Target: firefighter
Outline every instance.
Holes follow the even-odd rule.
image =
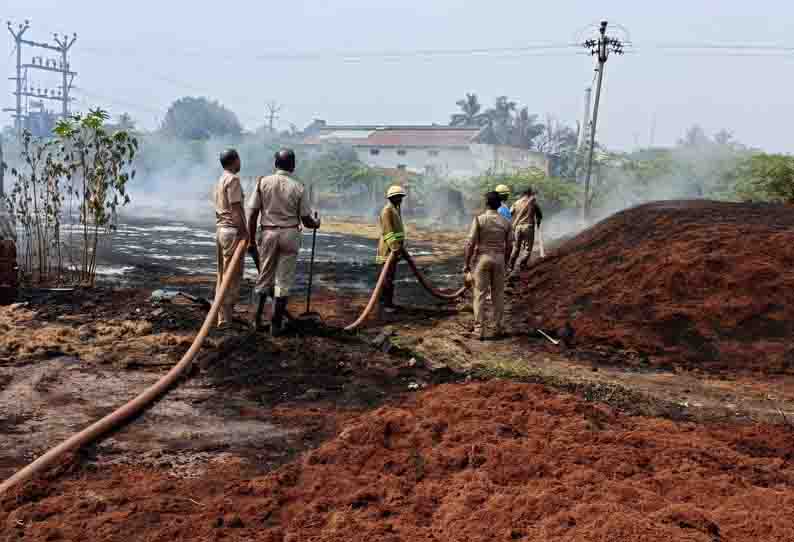
[[[511,209],[508,207],[507,202],[511,195],[511,188],[504,184],[499,184],[501,185],[496,186],[495,191],[499,196],[501,203],[498,212],[502,216],[509,221],[512,222],[512,216]]]
[[[512,255],[509,265],[509,269],[511,273],[527,269],[533,250],[536,226],[540,227],[543,217],[542,211],[538,204],[535,192],[532,187],[528,187],[523,194],[513,205],[511,210],[513,218],[514,237]],[[521,251],[525,251],[525,255],[520,257]],[[515,268],[518,259],[518,269]]]
[[[232,256],[238,241],[246,239],[247,231],[243,208],[244,199],[239,174],[241,163],[238,152],[234,149],[229,149],[222,152],[220,156],[220,162],[224,170],[215,187],[214,196],[216,219],[216,242],[217,272],[216,293],[220,291],[224,273],[228,271]],[[233,322],[234,306],[239,297],[240,285],[243,273],[243,264],[241,260],[235,269],[220,311],[217,321],[218,326]]]
[[[262,327],[262,317],[266,301],[269,297],[275,299],[270,328],[272,336],[279,336],[284,330],[284,319],[287,314],[288,296],[294,282],[296,266],[302,238],[301,225],[311,229],[318,229],[322,223],[319,217],[313,218],[308,194],[303,184],[294,178],[296,162],[294,151],[290,149],[282,149],[275,154],[275,174],[259,179],[249,201],[248,227],[249,243],[256,243],[257,221],[259,225],[258,255],[260,262],[260,269],[255,288],[259,301],[254,321],[254,328],[259,331]]]
[[[490,291],[494,309],[495,338],[504,337],[503,322],[505,274],[506,264],[509,260],[512,247],[512,225],[498,211],[502,201],[500,195],[494,191],[486,194],[486,212],[474,218],[470,229],[464,255],[464,275],[472,272],[471,266],[474,262],[473,278],[474,282],[474,336],[481,340],[485,340],[485,326],[484,303],[488,292]]]
[[[384,267],[392,252],[402,253],[405,235],[401,214],[401,205],[406,193],[400,185],[393,185],[387,190],[386,197],[388,201],[382,210],[379,219],[381,234],[378,245],[378,250],[376,262]],[[381,307],[385,312],[393,313],[397,308],[394,302],[396,264],[390,271],[386,278],[380,300]]]

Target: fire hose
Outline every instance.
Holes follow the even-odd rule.
[[[366,307],[357,320],[351,324],[345,327],[345,331],[352,331],[358,328],[369,316],[376,306],[386,282],[386,278],[393,267],[397,265],[400,253],[396,252],[392,252],[383,268],[375,288]],[[465,286],[452,293],[445,293],[434,288],[418,268],[413,259],[407,251],[403,250],[402,254],[422,286],[432,295],[440,299],[450,301],[456,299],[465,293],[467,287]]]
[[[453,293],[445,293],[434,288],[417,267],[413,259],[407,251],[403,251],[406,260],[419,281],[426,290],[432,295],[443,300],[453,300],[458,298],[464,294],[467,289],[466,285]]]
[[[0,484],[0,496],[13,487],[27,481],[39,473],[51,468],[61,457],[94,441],[137,415],[168,390],[190,367],[215,321],[222,302],[232,278],[231,270],[241,263],[246,251],[247,241],[240,241],[236,248],[227,271],[202,326],[190,347],[177,364],[154,384],[127,403],[50,450]],[[375,307],[382,293],[388,274],[397,263],[400,254],[394,251],[389,257],[383,269],[369,302],[357,320],[345,328],[346,332],[355,330],[365,321]],[[403,250],[404,257],[424,288],[434,296],[447,300],[455,299],[465,292],[465,287],[454,293],[448,294],[433,288],[418,268],[409,254]]]
[[[19,483],[23,483],[39,473],[51,467],[64,455],[90,443],[138,414],[171,387],[186,371],[199,351],[211,328],[214,324],[222,302],[232,278],[231,272],[241,261],[246,251],[247,241],[240,241],[235,250],[229,268],[223,279],[220,289],[216,294],[209,312],[200,330],[189,349],[174,367],[149,388],[124,405],[50,450],[6,480],[0,486],[0,495]]]

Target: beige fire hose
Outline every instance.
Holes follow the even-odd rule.
[[[466,285],[455,292],[451,293],[446,293],[435,289],[417,267],[413,259],[408,252],[404,251],[405,258],[417,278],[424,288],[432,295],[443,300],[453,300],[462,296],[467,289]]]
[[[352,331],[356,329],[365,321],[376,306],[382,292],[388,273],[396,264],[398,256],[398,252],[392,252],[383,268],[378,281],[369,301],[364,310],[355,322],[345,327],[345,331]]]
[[[376,306],[382,292],[388,272],[393,266],[397,265],[398,256],[398,252],[392,252],[383,268],[376,286],[370,299],[366,307],[357,320],[344,328],[347,331],[352,331],[356,329],[365,321]],[[413,259],[407,251],[403,250],[403,255],[419,281],[426,290],[434,296],[444,300],[453,300],[459,298],[467,289],[466,285],[454,293],[446,293],[435,289],[417,267]]]
[[[64,455],[90,443],[138,414],[173,385],[176,381],[190,366],[214,324],[224,296],[232,278],[232,273],[228,271],[223,278],[220,289],[216,294],[210,310],[199,332],[190,348],[172,369],[152,386],[115,411],[53,448],[0,484],[0,496],[17,484],[24,482],[53,465]],[[247,241],[239,241],[234,253],[228,270],[236,268],[246,253]]]
[[[228,271],[224,276],[219,290],[216,294],[209,312],[200,330],[189,349],[175,366],[152,386],[115,411],[89,426],[47,452],[0,484],[0,496],[15,485],[25,482],[54,465],[61,457],[90,443],[137,415],[170,388],[187,370],[196,356],[214,323],[232,277]],[[346,332],[354,330],[365,321],[375,307],[382,293],[386,278],[391,268],[397,264],[398,253],[392,252],[384,267],[368,304],[357,320],[345,328]],[[443,299],[455,299],[465,291],[465,287],[453,294],[447,294],[434,289],[417,268],[409,254],[403,250],[406,259],[422,285],[432,294]],[[243,260],[247,246],[247,241],[240,241],[234,252],[229,269],[234,269]]]

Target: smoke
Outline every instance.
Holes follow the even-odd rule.
[[[241,136],[237,140],[216,138],[203,141],[182,141],[156,134],[142,136],[140,154],[136,160],[137,177],[128,185],[132,203],[120,212],[122,220],[132,218],[184,222],[190,224],[213,225],[214,219],[213,188],[222,171],[217,157],[224,148],[233,147],[241,154],[243,189],[247,199],[254,186],[254,178],[272,173],[273,154],[282,142],[263,134]],[[593,170],[592,187],[594,196],[591,223],[599,221],[619,211],[651,201],[695,198],[728,199],[734,197],[733,188],[726,180],[750,151],[738,145],[720,144],[707,141],[692,145],[683,145],[668,149],[650,149],[625,155],[600,156]],[[427,179],[416,186],[407,180],[409,194],[403,209],[406,219],[448,229],[465,228],[481,202],[479,189],[466,182],[459,192],[453,183]],[[321,159],[298,150],[298,178],[319,184],[314,189],[314,201],[324,213],[342,216],[357,216],[367,220],[376,220],[388,184],[398,181],[384,177],[372,191],[354,183],[338,193],[331,194],[330,186],[319,186],[325,174],[316,175],[312,161]],[[580,209],[567,208],[554,213],[547,211],[544,223],[544,232],[547,240],[569,236],[584,230]],[[545,194],[539,193],[541,205]]]
[[[653,201],[685,199],[736,199],[735,186],[732,182],[732,174],[740,163],[751,151],[738,145],[720,144],[705,142],[697,145],[679,146],[668,149],[650,149],[599,161],[599,166],[594,165],[591,185],[594,197],[590,222],[595,223],[623,210]],[[581,215],[581,209],[566,209],[548,218],[544,223],[544,231],[549,239],[575,235],[585,228]]]
[[[246,199],[251,192],[255,177],[273,172],[273,154],[278,146],[273,140],[260,135],[243,137],[236,140],[219,138],[197,141],[185,141],[156,134],[148,134],[141,137],[140,152],[135,161],[136,176],[128,185],[131,202],[119,214],[124,217],[178,221],[193,224],[214,224],[214,187],[222,172],[219,160],[220,153],[228,147],[236,148],[241,156],[242,168],[240,174]]]

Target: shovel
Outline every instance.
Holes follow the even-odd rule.
[[[541,225],[538,225],[538,240],[539,244],[540,256],[541,258],[545,258],[545,250],[542,231]]]
[[[306,305],[306,311],[297,317],[297,322],[319,323],[322,319],[320,314],[311,310],[311,301],[313,281],[313,269],[315,256],[316,240],[317,229],[315,227],[312,234],[312,246],[309,271],[309,276]],[[318,213],[315,211],[315,219],[318,219]]]

